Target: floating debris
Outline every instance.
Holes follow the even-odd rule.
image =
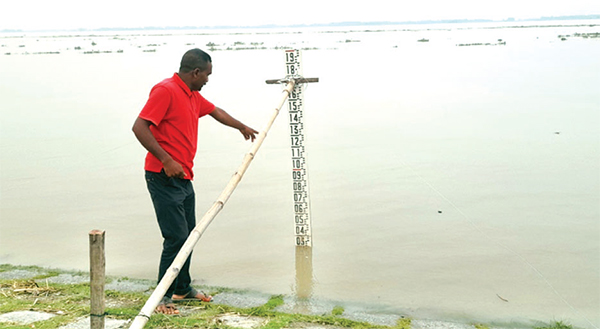
[[[497,43],[477,43],[461,44],[457,44],[457,46],[493,46],[502,45],[506,45],[506,41],[500,41]]]
[[[571,35],[558,35],[558,38],[564,41],[571,37],[589,38],[599,38],[600,36],[600,32],[593,32],[591,33],[575,33]]]
[[[112,53],[112,51],[101,51],[97,50],[99,51],[85,51],[82,53],[87,54],[95,54],[108,53]]]
[[[19,281],[15,281],[11,284],[4,284],[0,285],[0,290],[6,297],[8,293],[13,295],[20,294],[28,294],[36,296],[40,295],[42,293],[48,293],[57,291],[56,289],[49,287],[47,283],[45,287],[40,287],[35,281],[31,280],[27,280],[25,281],[21,280]]]

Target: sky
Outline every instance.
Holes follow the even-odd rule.
[[[284,25],[326,23],[353,21],[369,22],[374,21],[407,21],[453,19],[489,19],[500,20],[512,17],[518,19],[550,16],[600,14],[600,0],[501,0],[360,0],[356,1],[326,0],[187,0],[145,1],[139,0],[107,0],[99,1],[77,0],[0,0],[0,30],[10,29],[33,30],[78,29],[93,29],[107,27],[130,27],[199,26],[255,26],[269,24]]]

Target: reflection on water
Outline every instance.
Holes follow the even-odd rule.
[[[255,289],[274,294],[296,292],[300,298],[362,303],[412,316],[505,321],[564,320],[587,329],[600,324],[599,198],[600,194],[600,98],[598,94],[600,46],[598,39],[575,36],[599,31],[598,25],[588,23],[584,26],[532,28],[458,28],[434,26],[383,31],[346,30],[328,34],[315,30],[284,34],[192,34],[54,38],[22,37],[0,38],[0,152],[0,262],[88,270],[87,232],[95,228],[106,230],[107,275],[155,278],[162,243],[142,173],[144,152],[130,130],[153,85],[176,71],[182,52],[191,47],[215,43],[213,75],[202,94],[259,131],[281,93],[263,82],[281,75],[284,64],[279,46],[319,48],[303,52],[304,75],[321,78],[305,90],[306,143],[310,151],[310,176],[313,235],[318,243],[314,250],[296,250],[289,234],[293,225],[288,124],[284,118],[278,119],[232,198],[201,239],[192,256],[193,278],[210,285]],[[198,213],[210,208],[250,147],[238,133],[204,117],[201,121],[195,183]],[[267,50],[225,51],[237,42],[261,44]]]

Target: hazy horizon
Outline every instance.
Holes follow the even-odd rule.
[[[567,2],[545,2],[538,0],[508,0],[500,2],[482,2],[474,0],[458,0],[451,3],[434,0],[425,0],[417,3],[406,1],[372,0],[367,3],[348,3],[337,0],[305,0],[300,3],[295,2],[285,3],[274,0],[258,0],[251,2],[235,0],[206,3],[184,0],[174,0],[167,6],[151,6],[144,2],[136,0],[127,1],[107,0],[103,2],[83,5],[79,1],[69,0],[58,0],[51,2],[37,0],[26,2],[13,2],[0,5],[0,30],[62,30],[110,28],[115,27],[126,28],[150,26],[254,26],[277,25],[283,26],[303,24],[309,25],[342,22],[397,22],[482,19],[498,21],[511,18],[522,20],[542,17],[592,15],[600,14],[600,3],[592,0],[574,0]]]

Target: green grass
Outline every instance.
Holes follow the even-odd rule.
[[[572,326],[561,321],[557,321],[547,325],[539,326],[534,327],[534,329],[573,329],[573,327]]]
[[[473,324],[473,326],[477,329],[490,329],[490,327],[486,325],[477,323],[478,324]]]
[[[343,315],[343,314],[345,310],[343,307],[339,306],[335,306],[332,310],[331,314],[335,316],[339,316]]]
[[[402,318],[398,320],[395,328],[402,329],[410,329],[411,327],[411,321],[413,321],[409,318]]]

